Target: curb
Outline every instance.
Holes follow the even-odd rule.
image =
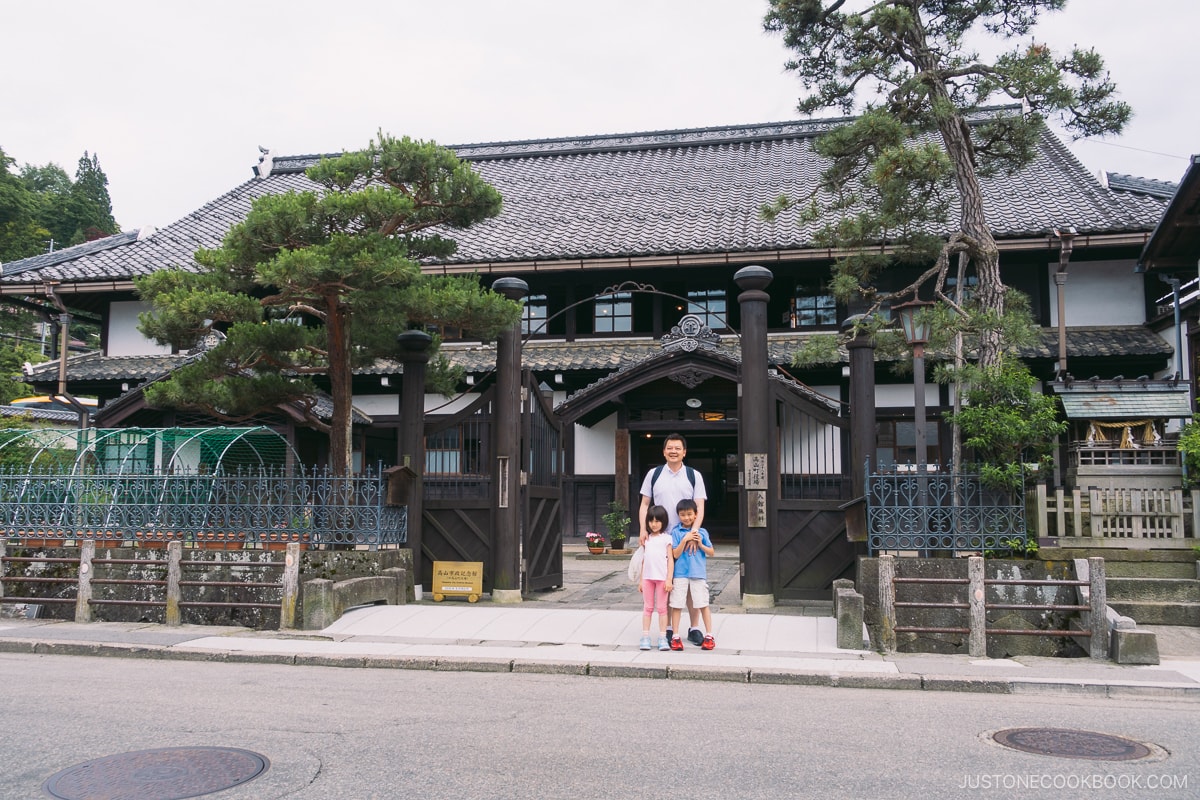
[[[536,661],[519,659],[418,656],[382,656],[264,653],[188,649],[185,644],[176,646],[25,639],[0,639],[0,653],[66,656],[109,657],[319,667],[563,675],[586,677],[700,681],[858,689],[975,693],[979,694],[1072,695],[1136,699],[1149,697],[1200,700],[1200,685],[1172,683],[1110,683],[1061,679],[1002,679],[930,674],[871,675],[722,667],[683,667],[559,661]]]

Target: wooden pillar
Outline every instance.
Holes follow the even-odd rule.
[[[427,332],[416,330],[409,330],[397,335],[404,372],[400,401],[401,417],[398,440],[398,465],[408,467],[412,472],[412,488],[406,500],[407,544],[412,553],[416,599],[421,599],[425,577],[431,577],[432,564],[425,570],[423,553],[423,475],[425,462],[424,405],[426,370],[432,338]]]
[[[770,297],[765,290],[774,278],[770,270],[760,266],[748,266],[735,273],[734,281],[742,291],[738,297],[741,313],[741,360],[740,371],[739,448],[744,479],[739,506],[740,513],[739,530],[743,574],[741,583],[743,607],[768,608],[775,606],[773,591],[773,549],[769,526],[773,518],[777,473],[770,449],[770,427],[772,418],[768,382],[767,325],[767,308]]]
[[[520,549],[521,501],[520,486],[521,464],[521,325],[519,321],[497,337],[496,398],[493,431],[495,462],[493,469],[495,492],[493,516],[493,602],[516,603],[521,602],[520,567]],[[528,284],[519,278],[501,278],[493,283],[492,289],[513,301],[521,301],[528,293]]]
[[[630,439],[629,430],[625,428],[618,428],[615,435],[614,450],[614,501],[623,505],[632,519],[635,510],[630,506],[630,459]]]
[[[876,447],[875,378],[874,368],[875,345],[870,335],[860,333],[847,342],[850,371],[850,408],[852,498],[864,497],[866,493],[866,465],[868,458],[874,459]],[[851,329],[858,317],[849,317],[844,324],[844,329]]]

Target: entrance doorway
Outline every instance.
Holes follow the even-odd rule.
[[[664,436],[676,431],[685,437],[687,444],[685,463],[703,476],[708,497],[706,504],[704,526],[714,540],[738,541],[738,489],[737,432],[690,431],[671,429],[651,432],[638,432],[632,437],[637,444],[634,448],[633,483],[630,494],[635,510],[641,502],[640,488],[647,472],[663,462],[662,450]]]

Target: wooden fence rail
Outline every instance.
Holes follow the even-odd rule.
[[[1200,529],[1200,490],[1099,488],[1065,490],[1061,487],[1052,491],[1039,484],[1030,496],[1037,537],[1056,537],[1060,547],[1188,548],[1196,543],[1196,531]]]

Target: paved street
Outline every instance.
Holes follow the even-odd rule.
[[[1195,798],[1200,784],[1200,754],[1195,746],[1196,702],[1073,696],[1020,697],[953,693],[925,693],[681,681],[630,680],[530,674],[414,671],[0,654],[3,676],[0,799],[44,797],[39,787],[53,774],[90,759],[136,750],[203,746],[242,748],[265,756],[271,767],[259,778],[212,796],[228,800],[275,798],[577,798],[886,798]],[[1032,726],[1077,729],[1125,737],[1151,746],[1149,758],[1123,762],[1058,758],[1002,748],[988,736],[996,730]],[[1144,787],[1097,792],[1092,788],[966,789],[983,776],[1027,781],[1032,774],[1046,786],[1090,776]]]

